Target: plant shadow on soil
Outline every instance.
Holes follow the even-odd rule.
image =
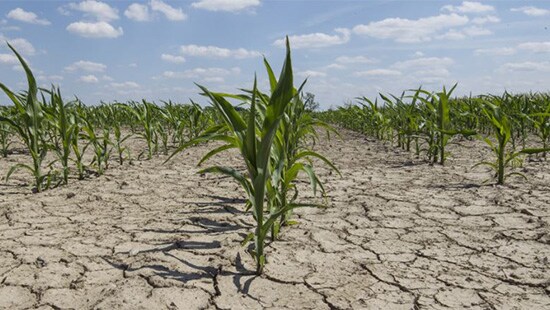
[[[205,279],[212,279],[216,288],[218,275],[231,277],[238,292],[251,298],[257,300],[254,296],[249,294],[250,287],[254,280],[258,277],[255,271],[246,268],[240,253],[236,254],[234,261],[235,270],[222,270],[222,265],[202,265],[196,264],[175,255],[170,251],[181,250],[193,252],[218,249],[222,247],[221,242],[216,240],[208,242],[189,241],[177,241],[169,244],[163,243],[152,249],[143,250],[136,253],[126,252],[120,254],[134,255],[161,252],[165,255],[196,271],[187,273],[178,271],[161,264],[146,264],[133,268],[124,262],[114,262],[104,256],[103,260],[113,267],[126,272],[134,272],[144,269],[152,270],[155,276],[168,280],[175,280],[184,283],[191,281]],[[208,195],[207,197],[220,201],[218,202],[188,202],[193,205],[206,207],[199,210],[182,212],[181,214],[205,214],[205,216],[189,217],[190,224],[205,230],[167,229],[144,228],[140,231],[171,235],[192,234],[200,235],[211,234],[217,235],[221,234],[236,233],[243,239],[247,236],[249,230],[255,226],[241,220],[237,223],[218,220],[206,217],[209,214],[234,214],[243,215],[247,213],[230,206],[235,204],[244,205],[247,200]],[[247,249],[251,251],[251,245]]]

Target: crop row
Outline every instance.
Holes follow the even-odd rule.
[[[448,154],[446,148],[453,136],[461,135],[470,139],[476,138],[485,142],[494,155],[494,161],[481,161],[477,165],[485,165],[494,170],[497,184],[503,184],[506,178],[512,175],[525,176],[511,169],[522,164],[521,156],[541,153],[545,159],[547,153],[550,135],[550,95],[543,93],[520,94],[516,95],[506,92],[502,95],[485,95],[456,98],[451,97],[456,85],[448,90],[444,87],[441,92],[429,92],[421,88],[403,92],[400,96],[379,94],[379,98],[372,100],[365,97],[357,98],[357,103],[318,113],[317,117],[327,122],[372,136],[414,153],[419,159],[422,155],[428,161],[444,165]],[[537,141],[535,147],[529,147],[528,138],[536,135]]]
[[[218,173],[231,177],[241,185],[247,198],[245,209],[251,212],[256,228],[243,240],[243,244],[251,243],[248,250],[255,260],[257,273],[261,273],[266,261],[265,248],[267,237],[276,240],[281,228],[292,223],[290,217],[294,209],[304,207],[324,207],[311,201],[301,202],[297,184],[300,174],[308,178],[314,193],[319,189],[324,195],[324,188],[314,169],[314,159],[338,171],[330,161],[312,149],[313,141],[317,139],[317,128],[332,130],[330,126],[312,117],[304,103],[302,91],[305,82],[298,88],[294,88],[290,48],[287,42],[287,52],[280,76],[276,77],[269,63],[264,59],[270,87],[268,94],[258,90],[255,78],[253,87],[240,94],[217,93],[199,85],[200,93],[209,100],[211,107],[203,108],[195,103],[180,105],[165,101],[163,107],[146,101],[85,106],[78,98],[65,103],[59,88],[38,89],[32,72],[22,57],[10,46],[26,72],[28,91],[15,93],[0,83],[1,88],[14,104],[0,108],[0,141],[3,157],[9,156],[14,143],[23,143],[33,163],[17,163],[8,170],[7,179],[18,169],[28,170],[34,178],[34,190],[38,192],[68,183],[73,171],[80,180],[94,174],[102,175],[114,157],[120,165],[132,157],[126,144],[130,136],[137,136],[145,141],[147,147],[136,157],[150,159],[156,154],[163,153],[170,159],[183,150],[197,144],[213,141],[222,142],[203,157],[199,165],[216,155],[235,148],[242,158],[242,164],[233,167],[214,166],[203,169],[199,173]],[[93,154],[91,162],[84,162],[84,155],[87,151]],[[55,160],[44,162],[49,152],[53,152]]]

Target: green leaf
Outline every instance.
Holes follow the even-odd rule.
[[[309,157],[314,157],[319,159],[325,163],[340,175],[340,177],[342,176],[340,172],[334,164],[326,158],[316,152],[312,151],[303,151],[296,155],[295,160],[296,161],[300,159],[300,158]]]
[[[229,149],[235,148],[236,146],[232,144],[226,144],[214,149],[209,152],[201,159],[197,165],[198,166],[199,166],[213,156],[219,153]]]

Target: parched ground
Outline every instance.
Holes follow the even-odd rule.
[[[214,175],[199,175],[195,165],[208,146],[194,147],[164,165],[165,156],[118,167],[115,163],[103,176],[73,183],[35,195],[20,184],[31,181],[24,173],[16,174],[13,180],[0,186],[0,309],[290,309],[550,309],[550,166],[544,161],[526,162],[523,171],[530,180],[511,179],[508,186],[479,186],[490,174],[482,168],[470,168],[488,153],[474,149],[481,144],[466,141],[450,149],[453,156],[445,167],[435,166],[414,159],[411,154],[344,130],[342,140],[322,141],[317,147],[340,167],[343,179],[325,169],[319,169],[327,187],[329,209],[302,209],[295,214],[299,224],[284,230],[281,239],[267,247],[268,261],[264,276],[253,276],[254,262],[239,243],[252,228],[252,217],[243,212],[243,193],[233,181]],[[13,154],[8,160],[0,159],[0,175],[4,175],[10,165],[27,157]],[[239,160],[233,153],[212,162],[235,163]],[[305,200],[311,199],[309,192],[304,186]]]

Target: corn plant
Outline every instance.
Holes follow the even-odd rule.
[[[113,127],[113,131],[114,137],[113,143],[118,159],[120,165],[124,165],[123,164],[125,158],[124,156],[126,153],[126,159],[130,159],[131,155],[129,149],[125,146],[124,145],[125,141],[128,139],[132,136],[131,134],[123,135],[120,127],[118,124]]]
[[[535,133],[540,140],[543,148],[546,149],[550,138],[550,96],[540,94],[537,99],[537,106],[540,106],[542,112],[532,113],[531,112],[528,116],[535,128]],[[543,152],[543,157],[546,158],[547,151]]]
[[[13,142],[12,140],[11,142],[11,137],[12,133],[11,128],[7,123],[1,122],[0,123],[0,152],[3,158],[7,157],[9,153],[9,149]]]
[[[50,124],[53,126],[54,135],[58,137],[57,142],[57,146],[54,150],[58,158],[58,159],[50,164],[51,165],[56,161],[60,161],[62,168],[63,183],[67,185],[69,174],[69,161],[71,153],[71,147],[73,139],[73,135],[78,135],[75,131],[75,126],[74,116],[69,110],[70,104],[64,104],[59,88],[52,87],[51,91],[47,92],[50,94],[50,102],[51,106],[46,109],[46,114]]]
[[[94,156],[92,160],[91,165],[95,164],[97,168],[97,174],[102,175],[107,167],[110,154],[110,147],[111,143],[109,137],[109,129],[107,128],[102,129],[103,136],[99,136],[96,132],[96,129],[92,123],[90,118],[85,115],[80,115],[80,119],[84,122],[84,126],[82,127],[83,133],[81,137],[88,141],[89,145],[91,145],[94,152]]]
[[[511,138],[512,132],[511,122],[509,116],[504,113],[502,106],[505,97],[490,96],[482,108],[482,112],[485,117],[492,125],[493,133],[496,143],[486,137],[483,139],[491,149],[496,156],[496,162],[489,162],[483,161],[474,166],[483,165],[490,166],[495,172],[495,177],[499,185],[504,184],[506,178],[513,175],[517,175],[526,179],[525,175],[518,172],[506,172],[506,168],[521,155],[528,154],[534,154],[548,151],[548,149],[542,148],[526,148],[519,151],[511,150],[507,150],[507,145]]]
[[[86,150],[89,147],[90,143],[89,141],[81,147],[80,142],[81,133],[83,129],[81,125],[81,116],[85,112],[82,112],[83,107],[80,101],[77,100],[76,108],[77,110],[74,122],[73,133],[71,142],[71,146],[74,156],[70,159],[75,163],[77,170],[79,180],[84,179],[86,171],[86,167],[83,161]]]
[[[33,175],[36,192],[39,192],[48,187],[50,182],[50,173],[43,173],[42,167],[42,163],[50,147],[44,140],[45,131],[43,127],[44,115],[43,105],[37,98],[38,89],[32,72],[25,61],[15,49],[8,43],[9,48],[13,51],[21,64],[26,74],[28,85],[28,89],[26,93],[22,94],[16,94],[10,90],[4,84],[0,83],[0,87],[16,107],[16,115],[11,118],[0,116],[0,121],[11,127],[17,134],[27,148],[32,158],[32,166],[27,164],[20,163],[13,166],[9,169],[6,180],[18,169],[24,169],[29,171]]]
[[[257,89],[256,78],[249,96],[231,95],[211,92],[206,88],[199,85],[203,95],[209,98],[211,103],[223,120],[223,124],[214,125],[205,131],[202,135],[180,147],[173,155],[190,145],[213,140],[226,143],[204,155],[201,163],[213,156],[228,149],[237,148],[247,169],[246,175],[233,168],[220,166],[209,167],[200,171],[202,173],[210,172],[223,174],[233,178],[242,186],[248,196],[247,203],[251,210],[256,223],[255,232],[247,236],[243,243],[254,240],[254,246],[250,252],[256,261],[256,272],[260,275],[266,262],[265,249],[265,241],[275,222],[292,209],[299,207],[312,206],[312,204],[289,203],[273,212],[266,203],[271,198],[277,196],[269,192],[278,190],[272,183],[270,176],[280,163],[272,157],[281,124],[286,115],[287,106],[299,95],[299,90],[294,89],[290,49],[287,39],[287,51],[285,61],[278,81],[270,73],[271,96],[262,95]],[[241,115],[227,99],[250,99],[250,108],[245,116]]]
[[[444,165],[446,158],[446,154],[445,150],[451,136],[460,135],[469,136],[477,134],[475,130],[457,130],[452,128],[451,120],[450,113],[451,115],[450,97],[457,85],[456,83],[448,92],[444,86],[442,92],[432,94],[421,89],[417,90],[412,99],[418,99],[424,103],[424,110],[425,122],[428,132],[429,153],[432,157],[434,162],[439,161],[439,164]],[[427,98],[420,96],[422,94],[427,95]]]
[[[159,145],[155,143],[157,134],[156,133],[156,122],[154,114],[158,109],[158,107],[152,103],[143,100],[141,105],[131,101],[130,106],[126,105],[120,105],[133,115],[141,126],[143,131],[138,133],[147,143],[147,159],[151,159],[154,151]]]

